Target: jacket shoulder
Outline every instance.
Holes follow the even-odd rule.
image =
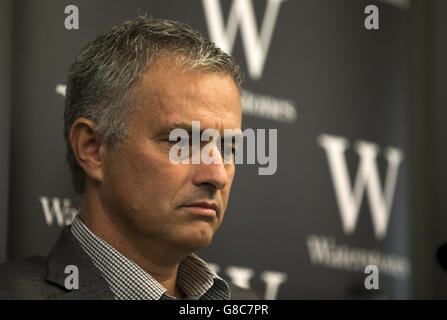
[[[229,285],[231,294],[230,299],[233,300],[262,300],[262,298],[256,293],[248,289],[243,288],[236,285],[230,282],[229,281]]]
[[[0,299],[26,299],[31,297],[31,295],[36,298],[36,293],[42,288],[41,284],[44,280],[47,268],[46,265],[46,258],[35,256],[20,261],[8,262],[0,265]]]
[[[5,279],[17,280],[18,279],[37,280],[42,278],[46,269],[46,258],[39,256],[34,256],[18,261],[14,261],[0,264],[0,278]]]

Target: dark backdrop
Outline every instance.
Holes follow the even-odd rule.
[[[200,250],[199,255],[214,265],[222,276],[272,299],[327,298],[410,298],[414,261],[419,256],[411,252],[413,228],[419,227],[410,224],[412,212],[410,195],[412,176],[410,162],[412,144],[410,102],[410,32],[411,28],[410,9],[406,1],[321,0],[252,1],[234,0],[251,4],[257,27],[255,35],[259,34],[266,10],[274,19],[271,41],[263,48],[266,59],[260,76],[256,76],[250,66],[255,51],[238,27],[232,52],[246,74],[244,106],[244,128],[278,129],[278,170],[273,176],[260,176],[256,165],[238,165],[225,221],[210,247]],[[51,249],[63,226],[70,223],[80,204],[71,185],[63,141],[63,90],[69,65],[86,41],[115,25],[136,15],[138,8],[156,17],[175,19],[188,23],[222,45],[211,31],[211,24],[219,21],[208,18],[203,1],[104,1],[22,1],[4,2],[12,4],[12,31],[2,28],[1,33],[12,37],[11,90],[12,103],[9,118],[10,134],[2,136],[8,143],[1,145],[1,153],[6,154],[10,143],[9,178],[3,175],[3,181],[7,181],[9,196],[7,217],[0,217],[0,228],[7,226],[7,258],[17,259],[36,254],[45,255]],[[447,137],[443,124],[446,98],[442,85],[445,81],[446,24],[439,9],[436,49],[436,93],[433,105],[431,154],[433,173],[434,214],[430,219],[439,219],[435,235],[430,235],[431,248],[444,239],[442,231],[447,222],[442,214],[447,207],[444,196],[446,154],[442,137]],[[367,264],[379,265],[380,290],[367,290],[364,286],[366,274],[362,271]],[[337,199],[337,192],[345,194],[359,205],[357,220],[352,229],[343,228],[343,223],[350,215],[343,206],[349,207],[349,201]],[[80,30],[65,30],[65,5],[77,5],[80,12]],[[364,8],[375,3],[380,13],[380,30],[366,30]],[[363,192],[356,201],[352,190],[361,172],[379,180],[376,186],[371,178],[365,183]],[[232,0],[217,0],[225,25],[231,12]],[[387,155],[388,150],[399,152],[403,158],[395,166]],[[383,232],[379,234],[375,220],[387,216]],[[345,173],[331,170],[331,161],[347,168]],[[270,4],[280,3],[277,17],[268,9]],[[394,174],[396,183],[385,189],[387,177]],[[387,197],[391,199],[385,211],[377,210]],[[373,153],[372,158],[358,148],[362,145]],[[436,266],[434,259],[426,262],[433,271]],[[336,187],[342,181],[349,182],[346,188]],[[1,65],[5,65],[3,56],[8,50],[3,46]],[[377,198],[371,197],[370,191],[379,191]],[[245,10],[245,28],[250,17]],[[0,164],[7,169],[5,159]]]

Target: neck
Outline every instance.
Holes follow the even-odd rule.
[[[135,236],[137,233],[129,228],[126,228],[126,224],[107,213],[100,204],[99,199],[95,199],[95,193],[85,192],[91,196],[84,196],[79,216],[84,224],[95,234],[105,241],[124,256],[135,263],[146,272],[151,275],[154,279],[167,289],[166,295],[172,296],[178,299],[183,299],[183,295],[176,284],[178,267],[180,262],[189,255],[189,253],[179,252],[155,243],[150,239],[143,237]]]

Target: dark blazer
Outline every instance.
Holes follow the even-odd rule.
[[[87,254],[86,254],[72,234],[68,226],[63,231],[57,243],[48,257],[31,257],[19,262],[11,262],[0,265],[0,299],[66,299],[70,300],[81,299],[115,299],[100,271],[96,268]],[[75,290],[70,290],[66,289],[64,284],[67,276],[64,272],[67,265],[74,265],[78,267],[79,273],[79,289]],[[252,291],[241,288],[229,283],[230,287],[232,300],[255,300],[260,299]]]

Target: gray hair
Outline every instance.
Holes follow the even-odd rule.
[[[69,133],[72,125],[76,119],[83,117],[88,119],[95,123],[95,131],[100,134],[106,146],[111,150],[120,147],[129,134],[129,121],[137,103],[136,90],[151,62],[161,59],[182,64],[185,69],[226,74],[232,77],[236,85],[240,88],[242,79],[239,67],[233,58],[225,53],[203,35],[180,22],[140,16],[112,28],[104,34],[87,43],[70,67],[66,93],[64,117],[64,132],[67,154],[67,159],[72,175],[74,186],[77,193],[82,194],[85,177],[85,173],[78,163],[71,147],[69,139]]]

